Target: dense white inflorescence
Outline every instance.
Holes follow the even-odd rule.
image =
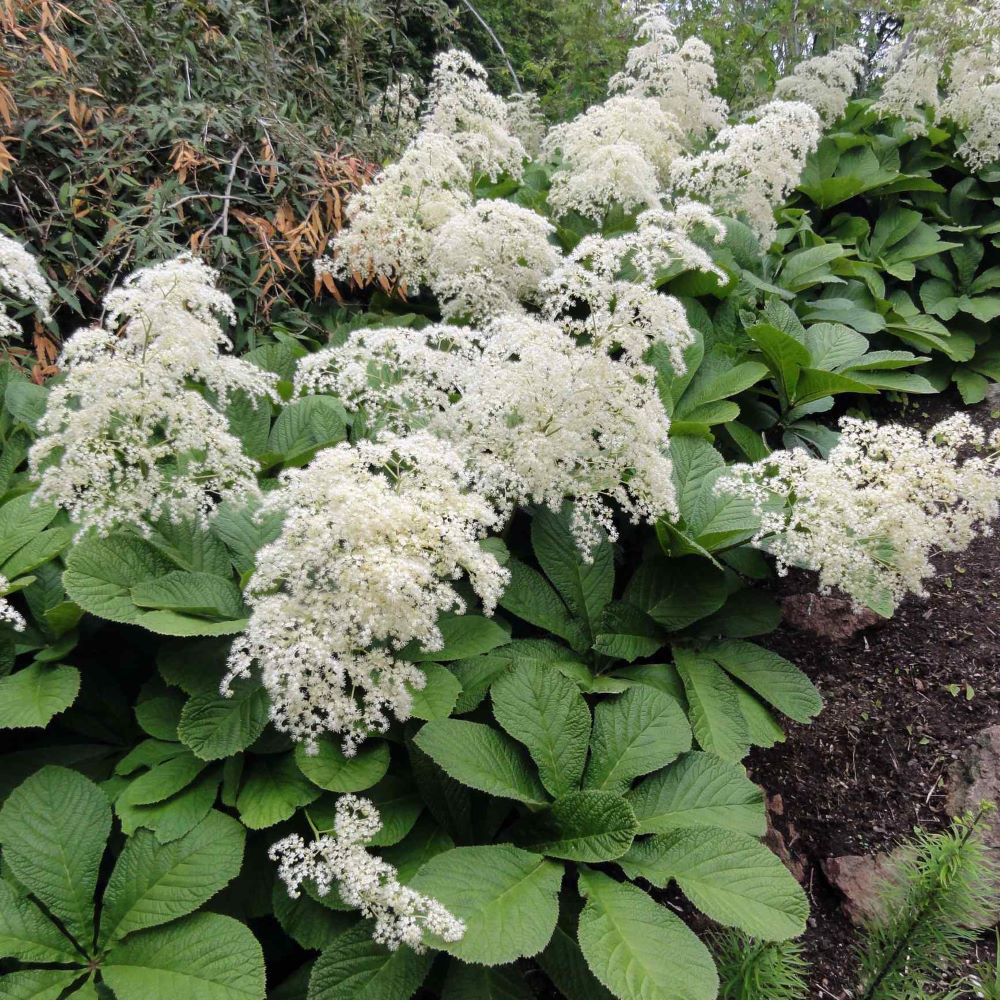
[[[726,101],[712,93],[717,81],[711,47],[696,37],[688,38],[681,46],[674,33],[673,26],[659,3],[651,3],[641,9],[636,19],[636,38],[641,43],[629,49],[624,70],[611,78],[609,89],[612,93],[621,93],[644,98],[657,98],[664,110],[672,114],[692,142],[699,142],[726,123],[728,108]]]
[[[538,95],[533,90],[511,94],[506,100],[508,129],[521,141],[527,155],[533,158],[538,155],[546,129],[545,122]]]
[[[0,623],[8,626],[18,632],[25,630],[26,623],[23,617],[9,602],[5,596],[0,596]],[[5,576],[0,575],[0,594],[6,595],[10,587],[10,583]]]
[[[388,166],[349,201],[346,214],[348,225],[337,234],[331,245],[332,255],[316,261],[317,270],[329,272],[335,277],[366,284],[379,277],[417,289],[427,279],[427,264],[434,232],[450,218],[472,204],[471,177],[451,139],[439,133],[421,133],[396,162]]]
[[[29,471],[38,481],[37,498],[64,507],[81,529],[92,528],[103,534],[118,525],[131,525],[145,534],[158,518],[203,520],[223,500],[244,501],[258,494],[257,465],[244,454],[240,441],[231,433],[225,413],[201,393],[187,386],[188,378],[203,383],[223,400],[236,388],[255,398],[273,396],[276,378],[247,362],[218,356],[217,344],[227,342],[216,317],[231,315],[232,302],[215,288],[215,272],[186,257],[141,271],[106,299],[108,322],[122,324],[121,333],[100,326],[80,330],[69,339],[59,359],[66,377],[49,391],[46,411],[39,423],[39,437],[29,452]]]
[[[416,135],[419,129],[420,100],[415,79],[409,74],[401,73],[385,88],[375,96],[368,106],[368,126],[378,126],[391,132],[398,148],[410,142]]]
[[[663,109],[657,99],[620,95],[593,106],[570,122],[557,125],[549,130],[542,144],[544,156],[558,161],[548,196],[549,205],[559,215],[574,211],[598,222],[613,203],[619,203],[627,212],[643,205],[651,208],[659,205],[659,195],[672,161],[683,148],[684,137],[675,117]]]
[[[653,521],[676,510],[669,456],[669,422],[655,387],[655,372],[612,360],[604,350],[577,344],[558,325],[518,316],[498,318],[483,333],[482,357],[463,374],[460,398],[428,425],[467,456],[474,490],[495,504],[504,519],[516,506],[532,502],[558,509],[567,497],[575,500],[574,531],[581,551],[587,555],[599,538],[598,524],[615,538],[611,504],[616,503],[635,521]]]
[[[674,186],[682,194],[705,201],[717,210],[744,214],[764,245],[769,244],[776,230],[774,208],[784,199],[800,177],[808,156],[818,145],[821,129],[820,117],[815,110],[802,102],[773,101],[753,111],[751,120],[722,128],[707,150],[697,155],[678,157],[672,164],[671,175]]]
[[[911,428],[846,418],[841,423],[843,434],[825,462],[802,450],[777,452],[752,466],[734,466],[717,488],[751,498],[762,521],[753,543],[774,554],[781,572],[792,566],[818,571],[821,590],[839,589],[859,603],[869,603],[887,615],[908,592],[924,595],[923,581],[935,572],[930,557],[937,552],[962,550],[979,534],[990,534],[990,524],[1000,513],[1000,435],[995,431],[989,442],[991,454],[961,459],[962,449],[987,445],[986,435],[963,414],[958,414],[924,432]]]
[[[825,125],[830,125],[842,115],[855,88],[864,63],[863,54],[856,45],[844,45],[826,54],[808,59],[795,66],[791,74],[776,83],[773,94],[775,100],[802,101],[815,109]]]
[[[912,38],[895,44],[888,49],[881,62],[887,71],[880,96],[873,106],[875,112],[882,115],[899,117],[907,121],[910,133],[914,135],[925,134],[927,123],[927,112],[936,115],[940,100],[938,82],[942,72],[942,64],[937,54],[930,49],[914,43]]]
[[[278,875],[292,898],[298,898],[303,881],[312,881],[318,895],[325,897],[335,888],[344,903],[360,910],[363,916],[375,921],[373,939],[394,951],[403,943],[419,953],[425,950],[425,932],[451,942],[462,939],[466,926],[437,901],[403,886],[394,867],[366,850],[365,845],[382,827],[378,811],[370,800],[347,794],[337,799],[333,834],[321,834],[309,845],[297,833],[284,838],[270,848],[269,857],[278,863]]]
[[[439,54],[436,58],[429,89],[427,108],[421,122],[423,131],[445,136],[456,146],[459,157],[473,176],[486,176],[495,181],[504,172],[516,178],[521,176],[526,152],[524,146],[509,127],[507,106],[502,98],[490,91],[487,81],[487,71],[467,53],[454,49]]]
[[[256,568],[245,593],[253,612],[248,629],[234,642],[224,689],[258,665],[271,699],[271,718],[278,729],[311,746],[324,731],[342,735],[344,752],[351,755],[369,733],[385,731],[392,718],[409,717],[412,690],[421,688],[426,680],[419,666],[397,658],[396,651],[412,641],[428,651],[442,647],[438,618],[442,612],[465,612],[465,603],[453,583],[464,573],[490,615],[507,583],[508,574],[478,542],[497,521],[496,510],[480,496],[468,490],[464,459],[445,442],[426,434],[341,445],[321,451],[307,468],[284,471],[281,489],[267,495],[263,509],[285,512],[284,526],[278,539],[258,552]]]
[[[52,294],[47,280],[33,256],[16,241],[0,235],[0,289],[19,301],[32,304],[43,320],[49,320]],[[0,337],[19,337],[22,332],[21,327],[7,313],[0,302]]]
[[[555,227],[538,213],[505,200],[485,200],[454,216],[436,232],[428,258],[429,285],[439,301],[443,316],[482,321],[505,312],[516,311],[521,303],[537,302],[542,281],[559,265],[560,253],[550,240],[555,234]]]
[[[1000,159],[1000,43],[993,41],[961,50],[954,56],[950,68],[948,92],[940,107],[941,116],[952,120],[963,128],[964,140],[957,150],[971,169],[977,170]]]

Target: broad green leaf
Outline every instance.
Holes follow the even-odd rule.
[[[134,708],[136,720],[144,732],[158,740],[177,741],[177,727],[184,704],[184,699],[178,692],[170,690],[145,698],[137,703]]]
[[[616,882],[600,872],[584,869],[580,872],[580,890],[587,900],[580,917],[578,936],[581,949],[593,974],[621,1000],[715,1000],[719,984],[712,957],[703,943],[672,911],[659,905],[634,885]]]
[[[452,962],[449,968],[440,1000],[534,1000],[535,995],[529,988],[524,978],[514,966],[491,968]]]
[[[80,673],[75,667],[61,664],[50,665],[36,662],[14,673],[0,679],[0,728],[5,729],[44,727],[58,714],[72,705],[76,698],[80,687]]]
[[[540,806],[547,801],[547,796],[526,754],[520,746],[503,733],[483,724],[452,719],[427,722],[414,739],[417,746],[430,757],[450,776],[465,785],[490,794]]]
[[[240,873],[246,832],[240,823],[228,816],[213,810],[188,834],[166,845],[158,843],[150,831],[140,830],[128,839],[111,875],[104,893],[100,924],[99,943],[104,946],[131,933],[174,920],[199,908]]]
[[[308,950],[321,950],[331,945],[335,939],[360,920],[355,913],[339,912],[312,899],[307,891],[292,900],[284,883],[276,878],[271,895],[271,905],[274,916],[283,929],[297,944]],[[304,998],[306,983],[302,992]]]
[[[443,662],[463,659],[486,653],[510,641],[509,631],[496,621],[478,615],[442,615],[438,623],[444,642],[443,648],[433,651],[422,650],[412,643],[401,651],[401,656],[414,662],[438,661]]]
[[[377,785],[365,791],[365,797],[371,800],[379,811],[382,827],[368,842],[376,846],[391,846],[401,841],[411,832],[424,807],[423,802],[409,775],[389,772]]]
[[[300,772],[292,753],[277,755],[263,755],[255,757],[245,773],[236,801],[236,807],[244,824],[251,829],[264,829],[290,818],[299,807],[307,805],[320,796],[320,790]]]
[[[492,684],[491,695],[494,714],[501,726],[513,737],[525,745],[538,768],[540,779],[545,788],[552,796],[557,797],[578,788],[585,764],[591,725],[590,712],[576,684],[551,667],[525,661]]]
[[[744,688],[739,687],[737,693],[741,711],[747,723],[749,738],[752,745],[768,748],[785,741],[785,733],[772,714],[762,703],[756,695]]]
[[[143,581],[130,588],[133,603],[142,608],[159,609],[213,619],[230,620],[246,617],[247,611],[238,588],[228,579],[210,573],[176,570],[156,578]]]
[[[262,733],[267,723],[269,703],[266,691],[260,684],[237,683],[231,697],[224,697],[216,692],[193,695],[183,706],[177,728],[177,736],[195,755],[204,760],[215,760],[229,757],[249,747]]]
[[[402,841],[379,852],[382,857],[396,868],[400,882],[406,885],[426,862],[438,855],[455,847],[454,840],[429,816],[424,816],[416,824],[413,829]]]
[[[204,912],[189,916],[168,925],[138,932],[113,948],[102,966],[103,977],[119,1000],[249,1000],[263,1000],[265,991],[263,954],[251,931],[232,917]]]
[[[717,827],[763,837],[766,827],[763,791],[748,778],[742,766],[724,761],[709,753],[691,752],[669,767],[645,779],[626,796],[639,822],[639,834],[660,833],[692,827]]]
[[[585,561],[570,530],[571,509],[567,506],[558,515],[544,507],[537,508],[532,519],[531,536],[533,549],[541,567],[560,593],[572,613],[583,622],[589,637],[593,640],[604,608],[611,600],[614,583],[613,546],[604,538],[588,556],[590,561]]]
[[[624,602],[612,602],[606,609],[594,642],[593,650],[613,659],[620,659],[630,663],[639,658],[651,656],[660,649],[666,639],[664,631],[643,610]]]
[[[797,250],[783,257],[779,281],[781,286],[793,292],[800,292],[818,283],[842,283],[842,279],[838,278],[830,267],[830,263],[845,255],[845,248],[837,243],[828,243],[823,245]]]
[[[106,797],[98,787],[78,772],[55,766],[45,766],[16,788],[7,799],[0,813],[0,840],[5,864],[19,881],[59,918],[82,947],[89,947],[93,939],[94,894],[100,865],[111,826],[111,811]]]
[[[25,494],[9,501],[0,508],[0,564],[5,563],[18,551],[38,537],[56,516],[57,508],[51,503],[36,503],[34,494]]]
[[[818,691],[806,675],[791,663],[775,653],[751,643],[735,640],[711,644],[704,652],[728,672],[784,714],[800,723],[807,723],[820,712],[823,703]]]
[[[791,399],[798,406],[840,393],[877,394],[877,389],[865,382],[842,374],[804,367],[800,372],[797,384]]]
[[[60,1000],[68,987],[83,976],[85,970],[81,968],[72,970],[44,969],[25,969],[5,974],[0,982],[2,1000]]]
[[[439,854],[424,865],[410,883],[411,888],[435,898],[466,925],[465,935],[458,942],[446,942],[432,937],[430,943],[463,961],[492,966],[504,964],[539,953],[550,940],[558,915],[557,897],[563,874],[563,866],[508,844],[476,847],[461,847]]]
[[[151,805],[134,805],[128,801],[128,788],[115,800],[115,810],[121,821],[124,833],[131,836],[138,828],[151,829],[160,843],[168,843],[185,835],[203,820],[216,800],[221,775],[217,769],[205,773],[196,782],[169,798]]]
[[[675,663],[684,685],[688,703],[688,714],[694,735],[702,749],[709,751],[726,760],[737,761],[742,759],[749,751],[749,734],[747,724],[740,710],[735,685],[726,673],[712,660],[701,654],[676,646],[673,651]]]
[[[23,962],[52,963],[75,963],[81,961],[81,956],[66,937],[32,900],[17,894],[8,882],[0,879],[0,957],[17,959]]]
[[[808,328],[805,335],[805,343],[811,357],[811,367],[824,370],[831,371],[860,358],[868,349],[868,339],[860,333],[843,324],[829,323],[815,323]]]
[[[175,522],[163,517],[157,524],[148,539],[155,548],[182,569],[190,572],[207,573],[213,576],[227,578],[232,574],[233,564],[225,545],[202,523],[188,519]]]
[[[745,587],[731,594],[722,608],[713,615],[699,623],[698,629],[702,634],[712,636],[720,635],[733,638],[741,638],[769,633],[777,627],[781,619],[781,608],[771,595],[757,588]]]
[[[588,647],[590,638],[581,622],[570,613],[560,596],[538,571],[514,558],[507,564],[511,574],[510,582],[500,601],[501,607],[525,621],[562,638],[576,651],[583,651]]]
[[[283,513],[272,511],[262,514],[254,504],[238,506],[230,501],[219,506],[211,523],[212,534],[222,541],[233,555],[233,560],[241,574],[253,569],[257,551],[265,545],[275,540],[280,532],[283,519]]]
[[[149,771],[132,781],[123,795],[129,804],[138,806],[155,804],[169,798],[190,785],[207,766],[206,762],[198,759],[189,751],[171,757],[152,767]]]
[[[313,453],[317,449],[345,440],[347,428],[347,416],[343,406],[337,399],[329,396],[309,396],[295,401],[283,408],[271,429],[267,444],[267,452],[275,454],[287,462],[297,462]]]
[[[371,787],[380,781],[389,767],[389,746],[382,740],[367,740],[353,757],[346,757],[334,737],[321,737],[317,742],[314,753],[304,744],[298,744],[295,749],[295,760],[300,771],[314,784],[325,790],[343,793],[360,791]]]
[[[96,616],[120,623],[137,623],[143,612],[131,600],[131,591],[134,586],[171,572],[175,568],[148,543],[129,535],[114,535],[106,537],[91,535],[74,545],[67,556],[67,566],[63,579],[67,594],[80,606]]]
[[[637,821],[631,808],[622,797],[612,792],[588,790],[572,792],[558,799],[544,810],[530,815],[514,828],[512,835],[516,845],[536,853],[575,861],[597,863],[621,857],[629,848],[637,831]]]
[[[424,662],[421,667],[425,680],[424,688],[412,689],[412,702],[411,715],[415,718],[426,721],[449,717],[454,709],[458,698],[462,691],[462,684],[449,669],[433,662]]]
[[[726,830],[689,829],[656,836],[634,846],[619,863],[630,878],[642,877],[662,889],[673,879],[696,907],[718,923],[739,928],[754,938],[765,940],[784,940],[800,935],[805,931],[809,908],[805,893],[779,859],[753,836]]]
[[[596,705],[590,757],[584,779],[584,787],[621,793],[625,791],[636,777],[656,771],[691,749],[691,729],[678,703],[668,695],[649,686],[637,685],[615,699],[603,700]]]
[[[687,557],[678,559],[650,558],[645,559],[630,581],[624,595],[626,601],[642,609],[656,622],[669,631],[678,631],[715,612],[726,602],[727,590],[724,573],[705,558]]]
[[[545,973],[564,997],[571,997],[575,1000],[613,1000],[612,994],[594,977],[580,949],[574,929],[572,934],[558,924],[548,945],[535,959]]]
[[[345,931],[322,953],[315,963],[309,985],[308,1000],[410,1000],[426,978],[433,960],[433,953],[418,954],[404,945],[393,952],[371,940],[372,926],[367,921]]]
[[[776,380],[783,399],[787,402],[795,395],[801,369],[809,366],[811,361],[808,349],[801,343],[790,335],[767,323],[759,323],[749,328],[746,333],[760,348]]]
[[[48,562],[67,548],[72,540],[74,532],[71,527],[54,527],[42,531],[21,548],[0,567],[0,573],[9,580],[31,573],[43,564]]]

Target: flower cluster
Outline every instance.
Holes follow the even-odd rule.
[[[803,102],[773,101],[752,112],[752,119],[721,129],[707,150],[697,155],[679,157],[672,163],[671,176],[676,189],[685,194],[705,201],[717,210],[742,213],[763,243],[770,243],[775,231],[774,208],[785,198],[800,176],[808,156],[818,145],[821,129],[820,117],[815,110]]]
[[[308,467],[283,472],[281,488],[267,495],[263,510],[282,510],[286,521],[278,539],[258,552],[256,568],[245,593],[253,612],[247,631],[234,642],[223,691],[258,664],[271,699],[271,717],[277,728],[310,745],[325,731],[342,734],[345,753],[350,754],[370,732],[386,730],[392,716],[403,720],[409,716],[412,690],[421,688],[426,680],[419,667],[397,657],[394,652],[411,642],[431,651],[442,646],[437,617],[444,612],[464,613],[465,603],[453,584],[464,572],[489,615],[507,583],[507,573],[478,542],[498,520],[492,505],[465,487],[466,475],[462,456],[436,437],[416,434],[341,445],[321,451]]]
[[[438,299],[443,316],[481,321],[505,312],[516,311],[521,303],[536,301],[542,281],[558,266],[560,255],[550,240],[556,230],[542,215],[506,200],[479,201],[463,212],[455,215],[436,232],[429,254],[430,287]]]
[[[803,102],[816,110],[825,125],[831,124],[842,115],[857,84],[857,80],[863,66],[864,58],[859,48],[852,45],[844,45],[824,55],[813,57],[798,64],[790,75],[779,80],[774,88],[773,97],[778,100]]]
[[[274,377],[249,363],[219,356],[217,345],[225,340],[216,316],[231,316],[232,302],[215,288],[215,272],[186,257],[138,272],[121,290],[110,293],[105,302],[109,324],[122,324],[120,333],[106,327],[83,328],[68,340],[60,359],[66,378],[49,391],[47,410],[39,423],[40,435],[29,453],[30,472],[38,481],[37,498],[64,507],[80,527],[106,533],[116,525],[129,524],[146,533],[150,522],[166,516],[175,521],[206,518],[222,500],[244,501],[257,494],[256,465],[245,455],[220,406],[230,392],[239,388],[253,399],[273,394]],[[187,387],[187,379],[199,380],[218,395],[221,404],[213,404],[203,393]]]
[[[486,70],[464,51],[450,49],[436,57],[428,95],[428,106],[421,123],[423,131],[444,136],[455,146],[459,157],[474,177],[484,175],[495,181],[502,172],[520,178],[526,152],[524,146],[509,127],[507,106],[503,99],[489,90]]]
[[[364,845],[382,828],[379,813],[370,800],[348,794],[340,797],[336,803],[333,835],[323,833],[308,845],[297,833],[286,837],[271,846],[269,857],[278,863],[278,876],[284,882],[291,897],[298,898],[302,882],[311,881],[318,895],[324,898],[335,887],[343,902],[360,910],[364,917],[375,920],[373,939],[394,951],[403,943],[419,953],[426,949],[425,934],[432,934],[448,942],[461,940],[466,926],[436,900],[403,886],[394,867],[366,850]]]
[[[8,626],[18,632],[25,630],[26,623],[23,617],[9,602],[5,596],[0,596],[0,623]],[[5,576],[0,575],[0,594],[6,595],[10,588],[10,583]]]
[[[551,127],[543,142],[542,151],[546,157],[558,160],[548,198],[551,208],[559,215],[573,211],[599,222],[612,203],[618,203],[627,211],[643,206],[658,207],[662,183],[666,180],[671,162],[683,148],[684,137],[676,118],[654,98],[620,95],[593,106],[571,121]]]
[[[959,124],[964,129],[964,140],[957,150],[972,170],[979,169],[1000,159],[1000,45],[995,41],[990,45],[985,44],[964,49],[954,56],[951,66],[948,93],[940,108],[940,114]]]
[[[0,235],[0,289],[22,302],[32,304],[44,320],[49,320],[52,292],[46,279],[33,256],[16,241]],[[0,303],[0,337],[21,336],[21,328],[6,312]]]
[[[632,47],[627,54],[625,70],[611,78],[609,89],[613,93],[622,93],[645,98],[656,97],[663,108],[674,116],[683,132],[698,143],[725,124],[728,111],[727,102],[713,93],[717,81],[711,47],[696,37],[688,38],[681,46],[676,37],[672,25],[659,3],[648,3],[641,9],[636,19],[636,37],[640,44]]]
[[[419,127],[420,100],[417,93],[417,85],[415,79],[409,74],[401,73],[372,99],[367,110],[367,124],[371,127],[380,127],[392,133],[397,148],[410,142],[417,134]]]
[[[522,143],[527,156],[535,157],[539,152],[546,128],[538,95],[533,90],[511,94],[507,99],[507,125],[512,134]]]
[[[939,104],[939,89],[938,82],[942,72],[941,61],[931,49],[915,44],[912,38],[907,42],[899,42],[889,48],[881,60],[887,71],[880,96],[873,106],[875,112],[884,116],[900,117],[907,122],[910,135],[920,135],[926,131],[927,112],[936,114]]]
[[[989,438],[963,414],[958,414],[926,431],[847,418],[841,422],[843,434],[825,462],[801,450],[778,452],[751,466],[736,466],[717,484],[721,491],[750,497],[762,522],[753,542],[774,555],[782,572],[790,565],[817,571],[823,592],[836,588],[888,616],[907,592],[924,594],[923,581],[935,572],[930,558],[937,551],[962,551],[977,534],[990,534],[989,524],[1000,512],[1000,432]],[[963,449],[982,447],[988,443],[993,453],[962,459]]]

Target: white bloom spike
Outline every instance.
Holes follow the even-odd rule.
[[[16,241],[0,234],[0,288],[16,299],[34,305],[43,320],[50,320],[52,292],[48,282],[33,256]],[[22,333],[21,327],[9,316],[0,303],[0,337],[19,337]]]
[[[844,45],[826,54],[805,60],[796,66],[790,75],[779,80],[775,86],[774,99],[800,101],[809,105],[816,110],[825,125],[830,125],[842,115],[855,88],[863,65],[864,57],[858,46]]]

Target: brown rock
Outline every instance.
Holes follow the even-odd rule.
[[[856,609],[850,600],[821,594],[792,594],[782,600],[783,619],[795,628],[833,643],[843,643],[862,630],[885,623],[886,619],[867,608]]]
[[[873,856],[851,855],[823,860],[821,864],[823,871],[831,885],[840,891],[844,898],[842,906],[851,923],[859,925],[885,916],[885,905],[881,895],[885,879],[892,877],[891,855],[881,853]]]

